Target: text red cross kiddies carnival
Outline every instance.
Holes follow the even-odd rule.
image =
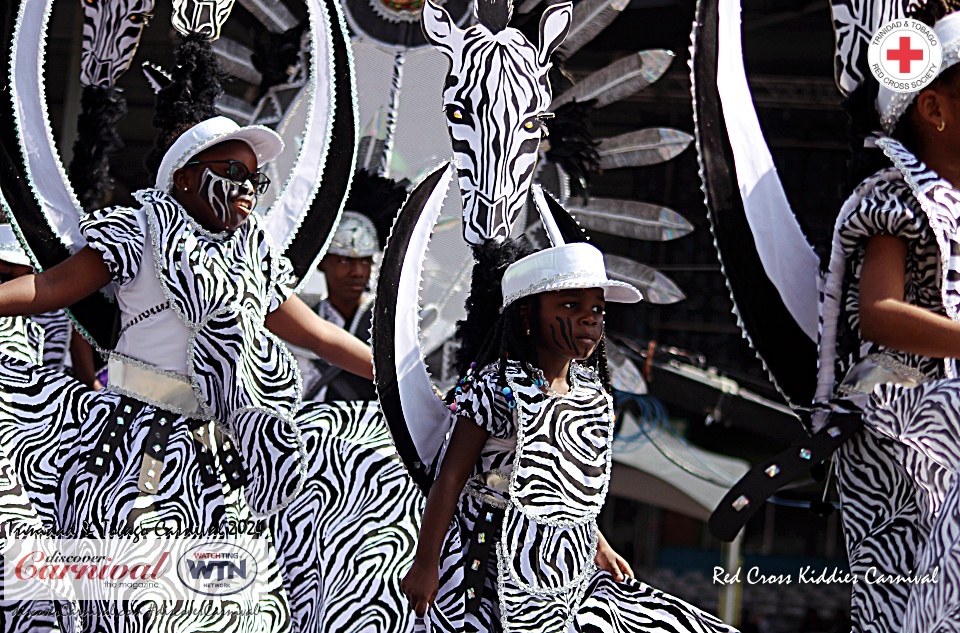
[[[889,49],[887,52],[887,61],[899,61],[899,73],[906,74],[910,73],[910,66],[912,61],[922,61],[924,54],[922,49],[914,49],[910,48],[910,36],[903,36],[899,38],[899,48],[895,49]]]

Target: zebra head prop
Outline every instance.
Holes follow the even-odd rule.
[[[923,3],[917,0],[869,0],[865,1],[853,0],[829,0],[833,20],[835,39],[834,64],[835,79],[838,87],[843,95],[848,95],[860,85],[870,72],[867,63],[867,48],[878,28],[892,20],[907,17]]]
[[[456,162],[463,205],[463,238],[471,244],[508,239],[513,225],[522,211],[532,181],[539,146],[545,132],[543,123],[552,99],[548,76],[551,53],[563,42],[571,23],[571,2],[552,5],[545,10],[539,25],[539,46],[532,45],[520,31],[506,26],[509,16],[508,0],[500,0],[499,11],[487,1],[481,2],[478,11],[480,23],[464,30],[459,28],[444,9],[427,1],[422,16],[424,33],[428,41],[446,55],[451,62],[443,94],[443,105]]]
[[[143,28],[152,16],[155,0],[83,0],[82,4],[84,15],[80,82],[84,86],[112,86],[123,72],[128,69],[138,48]]]
[[[184,35],[192,34],[201,35],[210,42],[219,38],[221,29],[231,12],[235,0],[174,0],[172,22],[177,31]]]

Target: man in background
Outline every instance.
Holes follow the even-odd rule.
[[[369,344],[374,294],[368,291],[375,256],[381,251],[374,223],[364,214],[345,210],[326,254],[317,267],[326,277],[327,297],[317,305],[317,313],[324,319],[341,327],[363,341]],[[341,370],[320,359],[313,359],[305,372],[303,361],[301,366],[304,382],[304,400],[328,401],[341,400],[375,400],[376,396],[373,382]]]
[[[315,308],[320,317],[341,327],[366,343],[370,343],[374,298],[372,291],[371,274],[396,217],[407,195],[406,184],[360,168],[354,176],[351,191],[332,241],[318,268],[326,280],[326,295]],[[304,350],[295,349],[303,381],[303,400],[326,402],[341,400],[351,401],[376,400],[376,394],[373,382],[342,371]],[[315,303],[304,296],[309,306]]]

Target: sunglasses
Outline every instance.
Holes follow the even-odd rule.
[[[265,193],[271,182],[269,178],[264,174],[257,171],[251,172],[243,162],[235,160],[206,160],[202,161],[191,161],[186,163],[185,167],[197,165],[214,164],[228,164],[225,177],[232,181],[239,183],[249,181],[255,188],[258,194],[261,195]]]

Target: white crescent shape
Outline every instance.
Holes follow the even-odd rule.
[[[403,260],[396,295],[397,305],[394,346],[395,367],[403,413],[412,439],[420,456],[427,464],[438,455],[453,422],[453,414],[436,395],[421,352],[419,320],[419,292],[425,256],[434,227],[441,212],[444,200],[455,169],[450,164],[438,182],[416,224]]]

